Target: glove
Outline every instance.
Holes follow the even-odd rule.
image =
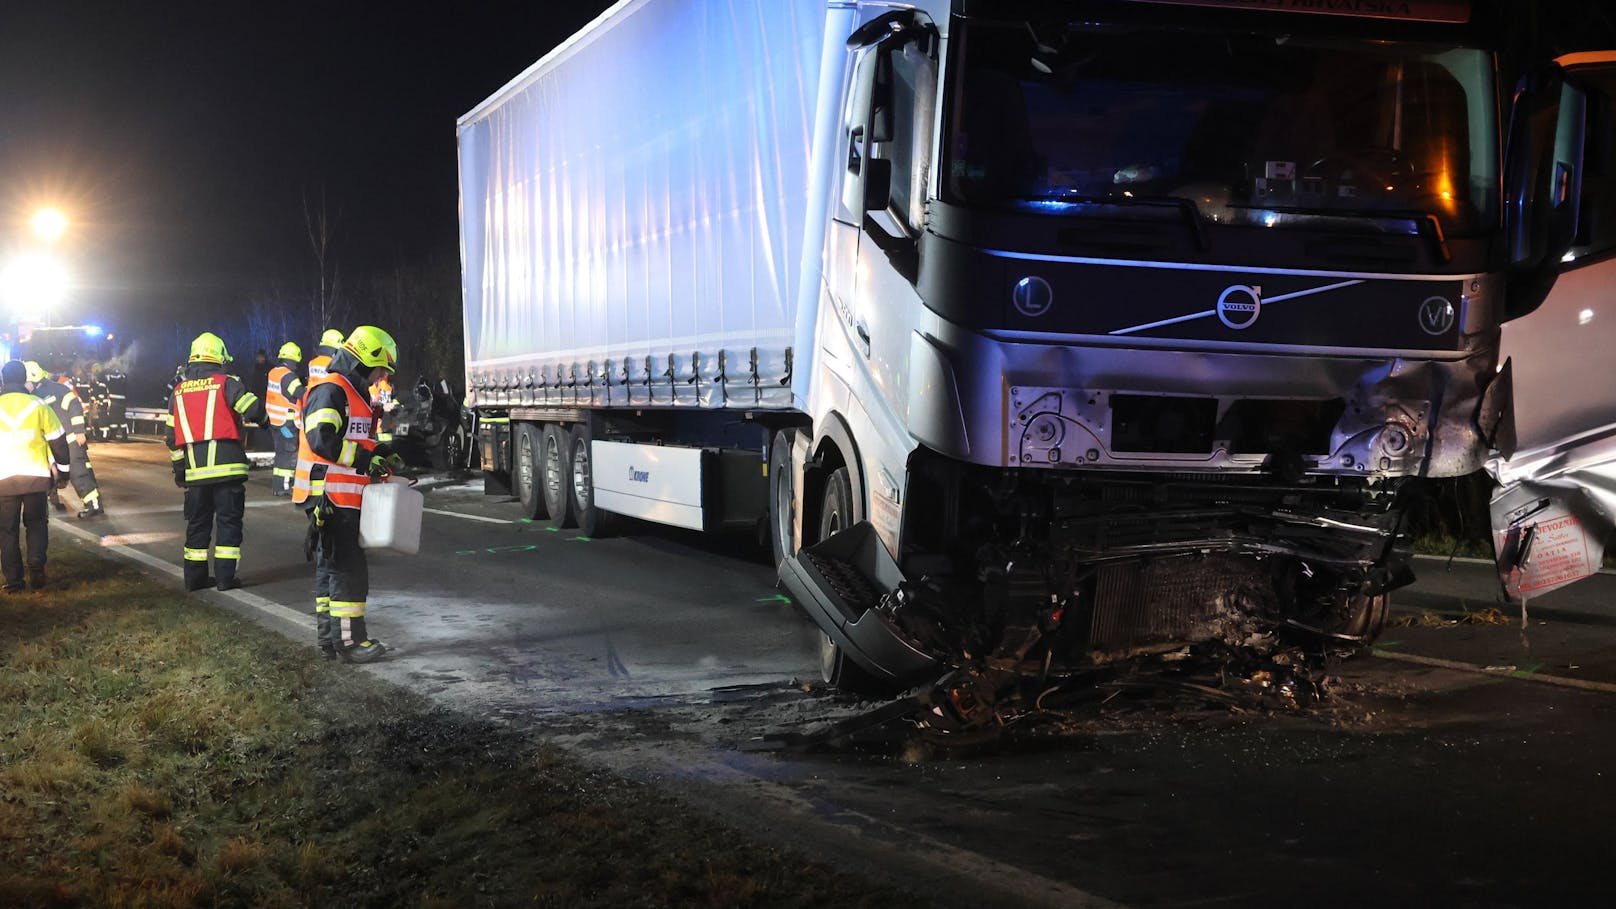
[[[322,540],[329,531],[330,519],[334,515],[335,508],[323,495],[313,500],[308,512],[309,516],[309,528],[304,541],[304,553],[306,561],[312,561],[320,547]]]
[[[65,470],[57,474],[55,481],[55,489],[60,490],[65,489],[69,483],[69,475]]]
[[[185,488],[185,478],[184,476],[185,470],[183,461],[175,461],[172,466],[174,483],[178,487]]]
[[[381,482],[390,477],[394,472],[402,470],[405,465],[401,455],[389,452],[384,454],[379,450],[383,447],[378,445],[378,450],[372,454],[371,459],[366,467],[366,474],[372,482]]]

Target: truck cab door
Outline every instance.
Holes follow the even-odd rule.
[[[937,77],[937,30],[920,14],[906,10],[887,13],[863,25],[848,41],[855,49],[841,127],[846,155],[839,193],[832,214],[826,264],[830,289],[854,346],[866,359],[872,355],[871,316],[859,302],[867,293],[884,293],[889,288],[861,286],[871,275],[864,259],[877,254],[897,264],[897,271],[912,278],[925,186]]]
[[[1506,243],[1512,266],[1500,345],[1500,372],[1483,405],[1483,429],[1491,431],[1495,455],[1487,466],[1496,483],[1490,511],[1499,578],[1511,602],[1520,602],[1597,573],[1616,521],[1616,51],[1562,57],[1552,69],[1527,78],[1515,97],[1506,162]]]

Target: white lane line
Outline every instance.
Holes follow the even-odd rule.
[[[498,524],[509,524],[514,522],[509,520],[462,513],[441,509],[423,507],[423,512],[483,522]]]
[[[119,516],[130,515],[183,514],[183,505],[176,507],[169,507],[153,506],[138,508],[118,508],[114,511],[108,511]],[[283,507],[290,513],[295,509],[288,499],[256,499],[245,502],[245,507],[252,508]]]
[[[1451,557],[1438,554],[1429,554],[1417,553],[1412,557],[1418,560],[1437,562],[1453,562],[1462,564],[1495,566],[1495,562],[1490,559],[1456,556]],[[1607,575],[1616,574],[1616,569],[1600,569],[1597,573]]]
[[[51,521],[51,532],[65,532],[95,545],[101,549],[110,551],[123,558],[177,578],[183,578],[183,570],[178,566],[129,546],[113,543],[103,543],[100,536],[83,528],[57,521]],[[314,630],[313,616],[244,590],[237,589],[228,591],[211,591],[213,595],[229,597],[244,605],[262,612],[271,617],[294,625],[305,635]]]
[[[1464,662],[1391,651],[1377,647],[1372,652],[1375,657],[1395,661],[1465,672],[1519,680],[1555,686],[1608,693],[1616,693],[1616,684],[1520,671],[1512,667],[1488,667]]]

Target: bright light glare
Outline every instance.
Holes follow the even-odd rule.
[[[101,327],[93,325],[88,325],[83,328],[84,335],[92,338],[102,336],[103,330]]]
[[[18,318],[41,317],[64,301],[68,288],[68,274],[62,264],[52,257],[41,254],[24,254],[11,259],[0,272],[0,295]]]
[[[37,210],[31,220],[31,227],[36,236],[48,241],[54,241],[60,239],[66,232],[68,225],[68,219],[65,213],[56,208],[48,207]]]
[[[1588,325],[1594,318],[1595,314],[1592,309],[1584,309],[1579,312],[1578,321],[1578,325]]]

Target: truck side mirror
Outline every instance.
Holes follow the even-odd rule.
[[[1566,81],[1558,65],[1526,75],[1517,87],[1511,113],[1505,164],[1505,236],[1509,270],[1505,319],[1519,318],[1538,308],[1552,288],[1562,260],[1575,239],[1579,217],[1587,103],[1586,93]]]

